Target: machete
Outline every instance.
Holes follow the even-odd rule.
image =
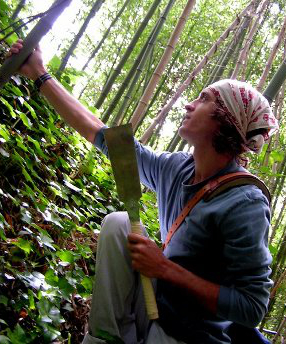
[[[131,225],[131,232],[143,235],[140,223],[139,210],[139,200],[141,197],[141,190],[134,141],[132,127],[131,123],[104,130],[104,134],[116,184],[119,199],[123,202],[128,213]],[[150,319],[158,319],[158,313],[153,286],[150,279],[141,274],[141,278],[147,313]]]

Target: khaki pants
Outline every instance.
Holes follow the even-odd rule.
[[[130,256],[127,246],[127,236],[130,231],[130,223],[126,212],[117,212],[106,216],[103,222],[98,242],[96,257],[96,265],[95,286],[92,297],[92,303],[89,318],[89,331],[83,340],[83,344],[89,344],[104,343],[106,342],[95,337],[97,330],[103,330],[114,336],[120,337],[126,344],[184,344],[165,334],[157,322],[150,323],[146,313],[144,301],[139,274],[132,269]]]

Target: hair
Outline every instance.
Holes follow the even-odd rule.
[[[245,148],[243,140],[241,136],[236,128],[225,113],[224,110],[219,107],[212,113],[212,118],[218,122],[219,126],[218,130],[214,134],[212,140],[212,144],[217,153],[221,154],[225,154],[229,155],[234,158],[240,163],[245,164],[246,159],[241,156],[245,152]],[[247,133],[246,138],[248,140],[252,137],[259,134],[263,135],[267,133],[267,129],[256,129]]]

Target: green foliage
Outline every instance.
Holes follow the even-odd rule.
[[[1,92],[1,134],[0,166],[1,174],[0,191],[1,195],[0,206],[1,211],[0,224],[1,271],[0,280],[1,295],[0,300],[1,337],[3,342],[21,343],[31,343],[36,340],[45,343],[49,343],[57,338],[66,338],[70,335],[76,336],[78,343],[82,337],[84,322],[87,318],[87,299],[92,291],[94,268],[94,250],[98,231],[102,218],[111,211],[122,209],[122,204],[118,201],[111,176],[110,163],[85,141],[65,126],[43,99],[35,93],[32,85],[24,81],[18,86],[14,83],[6,85]],[[154,197],[146,194],[143,202],[153,205],[151,210],[144,204],[143,218],[151,235],[156,231],[157,224]],[[76,319],[75,303],[84,315],[82,319]],[[70,329],[65,325],[67,321],[78,322]]]
[[[31,343],[36,340],[42,343],[49,343],[58,338],[67,338],[72,334],[78,343],[82,339],[84,323],[87,317],[87,298],[91,295],[94,271],[94,251],[98,229],[103,216],[115,209],[122,209],[121,203],[117,200],[113,182],[110,176],[110,164],[92,148],[89,144],[67,128],[49,107],[43,98],[37,95],[32,85],[24,81],[5,85],[0,94],[1,107],[0,148],[0,191],[1,195],[0,206],[1,211],[0,222],[0,263],[1,267],[0,284],[1,293],[0,302],[0,327],[1,343]],[[70,330],[71,322],[76,322]]]

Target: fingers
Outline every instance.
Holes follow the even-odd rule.
[[[137,243],[142,242],[146,242],[146,240],[150,240],[149,239],[141,235],[133,233],[130,233],[128,236],[128,241],[130,242]]]
[[[6,55],[8,57],[9,57],[13,54],[18,54],[22,48],[23,47],[22,42],[23,42],[22,40],[18,40],[17,42],[12,45],[9,51]]]

